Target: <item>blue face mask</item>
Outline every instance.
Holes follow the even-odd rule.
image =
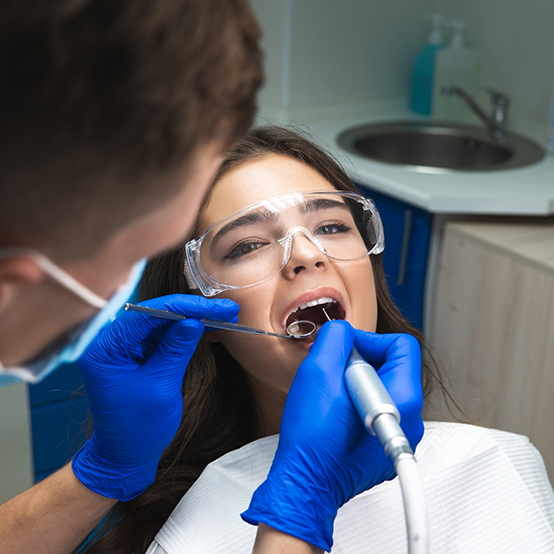
[[[0,363],[0,386],[19,380],[35,383],[39,382],[61,364],[75,362],[82,354],[101,328],[110,321],[114,319],[116,314],[129,298],[135,289],[143,273],[146,263],[145,259],[141,260],[135,264],[126,283],[120,286],[109,300],[99,297],[47,258],[37,252],[21,249],[5,249],[0,256],[28,255],[34,258],[43,270],[52,278],[88,303],[100,310],[95,316],[84,322],[72,332],[65,343],[46,355],[20,366],[6,368]]]

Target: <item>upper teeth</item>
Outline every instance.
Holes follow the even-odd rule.
[[[318,299],[312,300],[302,304],[295,309],[292,313],[296,313],[298,310],[302,310],[311,307],[323,304],[331,303],[335,303],[337,302],[333,299],[328,297],[323,297]]]

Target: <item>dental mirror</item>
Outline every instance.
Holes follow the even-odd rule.
[[[209,327],[216,329],[233,331],[257,335],[264,335],[282,338],[300,339],[308,337],[315,332],[316,326],[313,322],[306,320],[295,321],[288,326],[286,335],[266,331],[252,327],[235,323],[215,321],[210,319],[203,318],[199,320]],[[146,306],[127,303],[124,310],[141,313],[160,318],[172,320],[184,320],[188,317],[167,310],[157,309]]]
[[[315,323],[311,321],[307,320],[298,320],[294,321],[288,325],[286,330],[289,336],[300,339],[305,338],[311,335],[315,332],[317,327]]]

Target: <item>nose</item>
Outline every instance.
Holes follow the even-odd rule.
[[[291,278],[304,271],[321,270],[325,269],[329,265],[329,260],[322,250],[323,245],[320,246],[316,243],[317,239],[304,231],[291,234],[289,239],[288,258],[285,255],[283,273],[286,278]]]

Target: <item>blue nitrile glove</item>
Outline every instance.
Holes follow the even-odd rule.
[[[100,331],[78,363],[87,393],[94,424],[94,434],[75,456],[72,462],[73,472],[87,488],[104,496],[124,501],[129,500],[140,494],[153,482],[160,457],[175,436],[182,418],[183,406],[181,390],[185,370],[204,330],[203,324],[196,319],[172,321],[126,311],[111,324]],[[210,300],[200,296],[172,295],[140,303],[155,308],[168,310],[194,318],[208,318],[225,321],[233,320],[238,312],[238,305],[230,300]]]
[[[363,424],[350,399],[344,383],[344,369],[356,336],[356,345],[361,354],[380,369],[379,374],[401,413],[401,424],[413,448],[423,436],[421,378],[421,356],[418,341],[409,335],[382,335],[356,331],[345,321],[334,321],[325,324],[320,330],[308,356],[300,366],[293,382],[285,405],[278,448],[266,481],[255,491],[248,510],[241,515],[248,522],[254,524],[263,523],[330,552],[332,545],[333,523],[339,508],[352,497],[394,476],[395,472],[378,439],[366,431]]]

